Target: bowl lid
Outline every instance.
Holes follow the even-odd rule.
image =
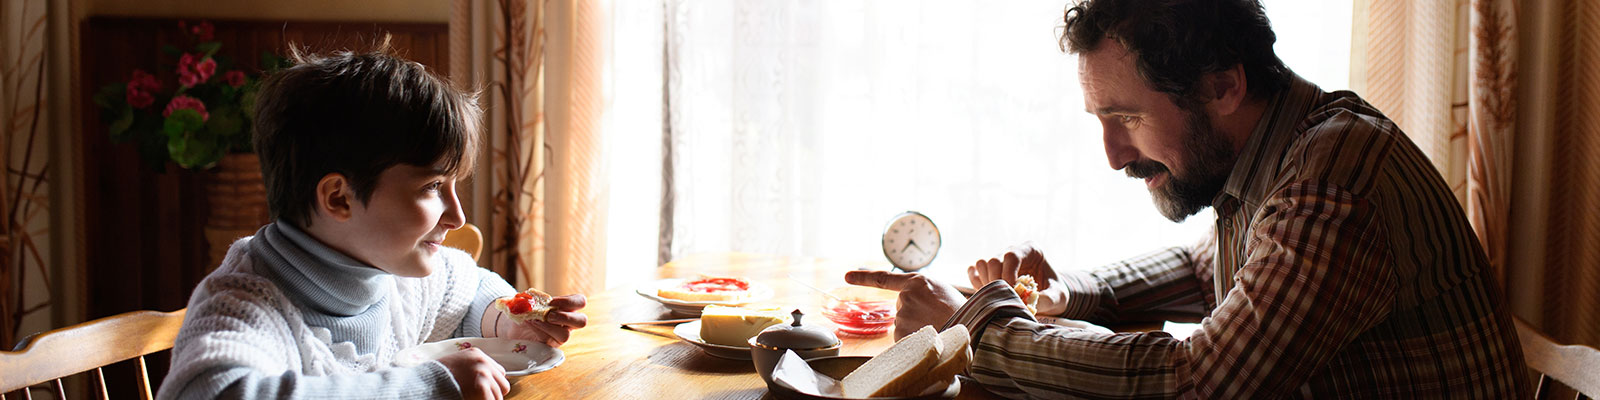
[[[761,345],[778,348],[797,349],[797,350],[825,348],[834,346],[840,343],[839,339],[830,331],[814,326],[802,324],[803,314],[798,308],[791,313],[794,321],[790,324],[779,324],[768,327],[756,336],[755,342]]]

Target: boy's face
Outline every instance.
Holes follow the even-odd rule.
[[[399,164],[382,172],[367,204],[353,200],[350,205],[350,219],[342,222],[344,237],[331,239],[342,244],[338,248],[351,256],[392,274],[407,277],[420,277],[429,275],[443,260],[437,255],[447,232],[462,226],[464,220],[455,189],[455,177],[444,175],[428,168]]]

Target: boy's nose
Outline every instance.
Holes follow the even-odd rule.
[[[465,221],[464,212],[461,207],[457,196],[455,196],[454,190],[451,190],[446,204],[446,208],[441,216],[440,225],[450,230],[457,229],[464,225]]]

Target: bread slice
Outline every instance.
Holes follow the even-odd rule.
[[[888,349],[868,361],[840,381],[844,397],[855,398],[901,396],[916,395],[925,388],[927,373],[939,363],[940,359],[938,334],[932,326],[926,326],[916,332],[901,339]]]
[[[1019,297],[1024,303],[1029,313],[1032,314],[1037,314],[1037,303],[1039,298],[1036,281],[1031,275],[1022,275],[1018,277],[1017,282],[1013,289]]]
[[[552,299],[551,295],[537,289],[529,288],[524,292],[497,299],[492,303],[494,307],[504,313],[514,321],[519,324],[530,320],[545,321],[548,313],[552,308],[549,303]]]
[[[942,381],[947,382],[956,375],[962,373],[971,362],[972,356],[969,344],[971,336],[969,331],[964,325],[958,324],[940,333],[938,337],[939,362],[928,375],[929,383]]]

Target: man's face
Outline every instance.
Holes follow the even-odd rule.
[[[1162,215],[1177,223],[1207,207],[1225,183],[1237,156],[1228,142],[1213,126],[1203,103],[1185,107],[1175,103],[1169,95],[1152,89],[1135,69],[1135,58],[1121,43],[1105,38],[1095,51],[1080,53],[1079,72],[1087,111],[1096,116],[1102,124],[1105,149],[1111,168],[1125,171],[1130,177],[1143,179]]]
[[[358,259],[392,274],[407,277],[420,277],[429,275],[443,260],[438,254],[443,238],[448,231],[459,227],[465,222],[455,191],[455,178],[421,167],[401,164],[389,168],[381,173],[370,199],[364,204],[355,200],[351,206],[350,237],[340,239],[349,245],[345,252]]]

